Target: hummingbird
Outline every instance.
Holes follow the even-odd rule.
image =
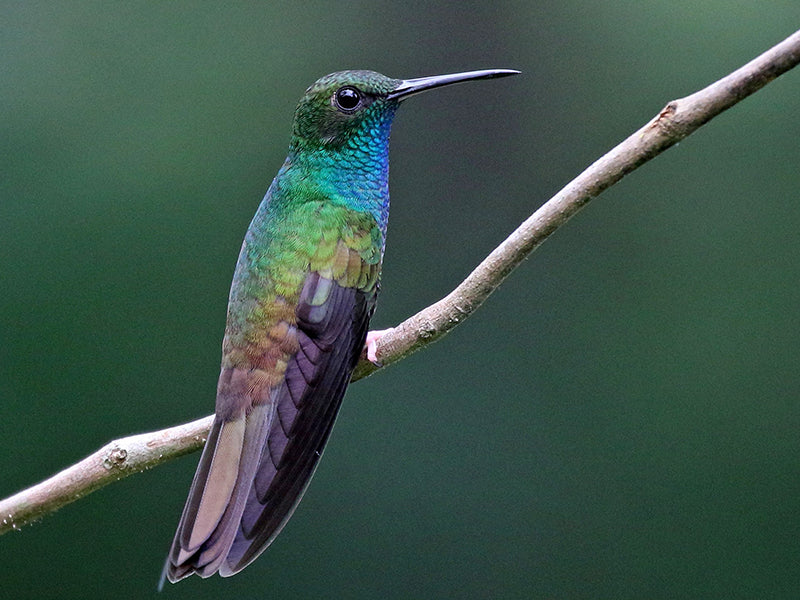
[[[514,69],[493,69],[401,80],[365,70],[342,71],[323,76],[307,89],[296,109],[288,155],[267,191],[245,235],[235,269],[229,299],[214,419],[158,587],[167,579],[173,583],[193,574],[230,576],[242,570],[269,546],[290,518],[309,483],[325,447],[354,368],[366,346],[366,358],[378,364],[376,344],[383,332],[367,332],[376,305],[389,211],[388,155],[391,124],[400,103],[413,95],[449,84],[518,74]]]

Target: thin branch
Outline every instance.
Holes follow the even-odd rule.
[[[668,103],[651,121],[594,163],[531,216],[499,246],[456,288],[444,298],[403,322],[380,339],[376,353],[383,365],[394,363],[443,336],[475,311],[521,261],[591,200],[632,171],[689,135],[708,121],[800,63],[800,30],[776,46],[726,77],[691,95]],[[111,482],[199,449],[205,441],[213,417],[207,417],[194,422],[164,430],[127,437],[110,443],[85,459],[45,481],[0,502],[0,534],[21,527]],[[354,381],[371,374],[379,368],[362,358],[353,376]]]
[[[469,275],[463,282],[444,298],[403,322],[390,333],[380,338],[377,349],[377,356],[383,366],[397,361],[443,336],[475,311],[517,265],[590,201],[629,173],[683,139],[713,118],[795,66],[800,62],[800,30],[782,42],[724,78],[689,96],[668,103],[652,120],[594,163],[528,218]],[[378,368],[363,359],[354,373],[354,380],[371,374]]]
[[[193,422],[154,432],[130,436],[113,441],[79,462],[38,484],[0,501],[0,534],[16,529],[104,486],[125,477],[202,448],[214,417],[208,416]]]

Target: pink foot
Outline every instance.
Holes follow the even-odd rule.
[[[377,359],[377,341],[386,334],[392,331],[395,328],[390,328],[382,330],[369,331],[366,338],[367,356],[368,360],[380,368],[382,366],[381,362]]]

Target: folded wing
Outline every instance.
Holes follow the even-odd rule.
[[[294,351],[286,355],[284,375],[276,379],[274,370],[223,368],[218,389],[217,412],[162,576],[174,582],[195,573],[205,578],[218,571],[224,577],[238,572],[258,556],[275,538],[295,509],[312,476],[330,434],[353,369],[362,350],[377,291],[378,263],[362,261],[358,252],[341,244],[340,267],[311,270],[304,280],[292,322],[284,322],[282,328]]]

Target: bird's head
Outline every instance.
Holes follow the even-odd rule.
[[[361,70],[336,72],[322,77],[307,89],[296,110],[294,124],[294,135],[296,143],[308,148],[321,147],[336,149],[345,147],[349,144],[360,144],[373,140],[379,142],[387,138],[398,101],[389,98],[390,92],[401,84],[400,80],[392,79],[375,72]]]
[[[388,140],[391,123],[399,102],[422,91],[468,80],[499,77],[519,73],[511,70],[494,69],[405,80],[390,78],[374,71],[360,70],[341,71],[324,76],[307,89],[296,110],[294,124],[294,146],[309,148],[327,148],[332,150],[346,148],[356,149],[371,145],[384,146]]]

